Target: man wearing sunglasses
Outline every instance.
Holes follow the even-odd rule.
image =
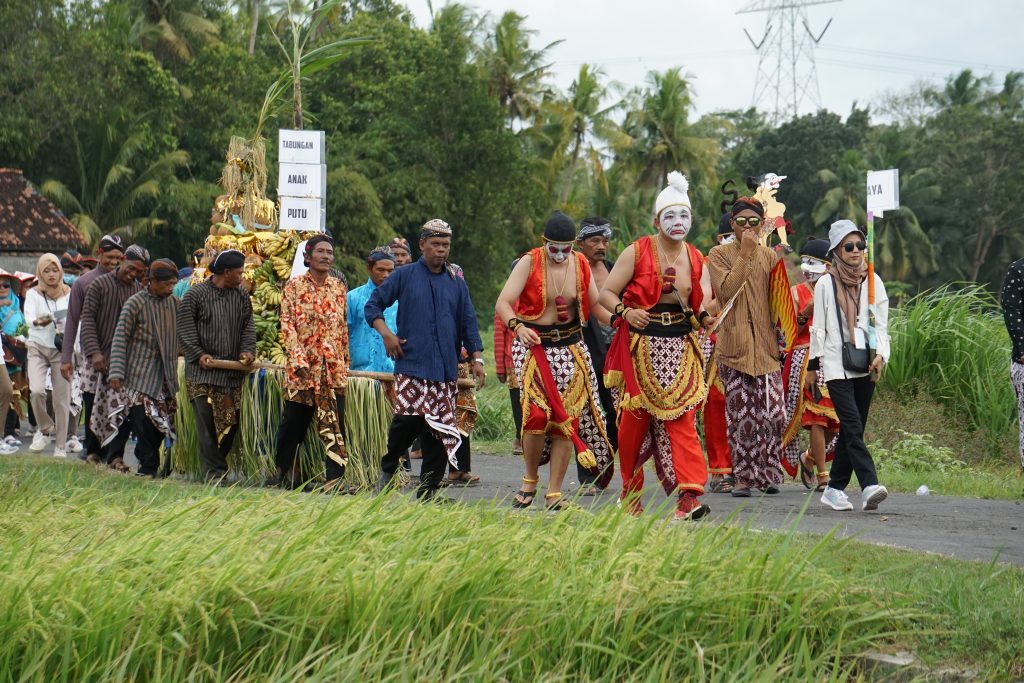
[[[551,465],[549,491],[545,496],[546,509],[561,510],[567,506],[561,489],[570,458],[574,451],[578,462],[593,474],[599,487],[607,486],[612,474],[612,450],[607,436],[596,376],[588,348],[583,339],[582,328],[593,314],[603,324],[609,323],[609,314],[598,302],[598,290],[587,259],[572,249],[577,236],[575,223],[563,213],[555,212],[545,225],[543,246],[533,249],[519,260],[499,296],[495,310],[503,322],[515,335],[512,347],[513,363],[521,390],[523,410],[522,438],[526,471],[521,490],[516,494],[514,508],[527,508],[533,503],[539,481],[539,469],[549,452]]]
[[[620,499],[634,515],[642,512],[643,468],[645,461],[652,460],[665,493],[676,498],[675,520],[697,520],[707,515],[710,509],[698,501],[707,479],[707,469],[696,428],[696,414],[707,394],[702,358],[697,343],[697,329],[713,320],[704,305],[711,301],[711,287],[702,254],[685,240],[693,222],[686,178],[676,170],[667,176],[668,184],[656,198],[653,221],[658,233],[641,237],[622,252],[602,291],[601,302],[616,312],[616,333],[605,364],[605,380],[615,393],[619,415],[619,451],[623,488]]]
[[[731,207],[730,222],[736,238],[733,242],[713,248],[708,257],[712,286],[724,306],[732,301],[732,307],[718,327],[716,351],[719,371],[725,391],[729,444],[735,482],[732,493],[733,497],[750,497],[752,487],[774,494],[783,480],[781,462],[781,439],[785,418],[778,334],[771,319],[769,303],[769,277],[779,256],[773,250],[760,244],[764,222],[764,206],[754,197],[739,197]]]

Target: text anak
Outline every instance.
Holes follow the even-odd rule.
[[[307,184],[307,175],[289,175],[287,180],[288,184]]]

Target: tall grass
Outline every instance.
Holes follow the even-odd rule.
[[[958,290],[948,285],[915,297],[890,313],[890,334],[892,338],[892,356],[883,376],[882,386],[903,390],[923,388],[967,419],[966,428],[983,430],[994,436],[1016,428],[1017,402],[1009,377],[1010,344],[997,300],[981,286],[968,286]]]
[[[637,520],[615,511],[512,516],[505,509],[456,506],[443,510],[395,496],[337,498],[191,487],[174,481],[145,486],[59,463],[0,461],[0,670],[6,680],[44,681],[219,680],[555,681],[584,680],[648,681],[700,679],[769,680],[844,679],[850,672],[851,656],[891,638],[910,615],[865,584],[849,586],[828,559],[848,544],[829,535],[813,543],[793,534],[756,535],[741,528],[672,525],[657,518]]]

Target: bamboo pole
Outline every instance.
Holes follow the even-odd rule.
[[[216,359],[209,362],[209,367],[217,369],[248,373],[261,369],[276,370],[284,370],[285,366],[266,362],[258,361],[248,365],[242,363],[238,361]],[[348,374],[353,377],[372,379],[382,382],[391,383],[395,382],[395,376],[390,373],[350,370]],[[476,388],[476,382],[471,379],[458,379],[458,388],[462,389],[471,388]]]

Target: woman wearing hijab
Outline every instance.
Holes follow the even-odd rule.
[[[66,457],[66,439],[70,414],[70,384],[61,373],[61,357],[64,324],[69,304],[70,287],[64,283],[60,260],[54,254],[44,254],[39,259],[36,269],[37,286],[26,292],[24,314],[29,327],[28,346],[28,373],[31,402],[38,428],[29,449],[38,453],[49,445],[49,438],[53,437],[58,441],[54,451],[54,457]],[[52,384],[52,416],[47,410],[47,378],[49,372]]]
[[[17,282],[13,275],[0,268],[0,330],[5,338],[0,369],[0,431],[5,427],[14,392],[11,374],[19,371],[17,359],[7,346],[7,339],[17,336],[19,328],[23,325],[24,319],[20,306],[20,300],[15,291]],[[9,455],[18,451],[20,443],[12,436],[0,441],[0,455]]]
[[[869,321],[866,251],[866,236],[851,220],[841,220],[832,224],[829,233],[829,254],[832,260],[829,272],[819,278],[815,286],[808,370],[804,383],[808,388],[817,386],[817,371],[822,372],[839,422],[839,434],[828,482],[821,496],[822,504],[838,511],[852,510],[853,506],[844,491],[855,472],[862,491],[861,510],[874,510],[887,496],[886,487],[879,485],[873,460],[864,442],[863,434],[875,385],[890,354],[890,344],[887,329],[888,301],[883,282],[878,275],[874,275],[875,302],[873,308],[873,321]]]

